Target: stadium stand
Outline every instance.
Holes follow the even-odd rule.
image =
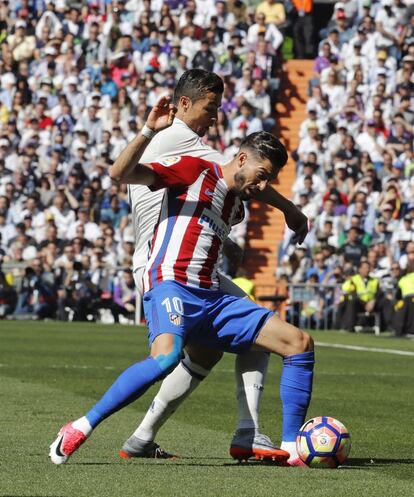
[[[340,327],[345,327],[351,331],[363,329],[368,314],[376,313],[375,330],[392,327],[392,307],[404,306],[403,301],[395,299],[402,273],[413,274],[414,266],[407,262],[413,249],[413,88],[414,46],[411,38],[414,22],[414,5],[396,0],[358,4],[355,2],[337,2],[330,23],[322,33],[314,64],[314,73],[309,82],[307,116],[300,127],[299,137],[301,139],[295,153],[297,177],[293,187],[294,199],[309,216],[311,230],[301,251],[289,242],[293,234],[286,228],[278,259],[281,262],[276,275],[287,275],[296,288],[291,292],[291,320],[298,322],[297,315],[309,318],[307,324],[320,328],[326,308],[330,307],[335,297],[324,298],[309,315],[309,304],[314,298],[320,298],[320,292],[332,284],[344,284],[342,302],[333,307],[341,309],[344,304],[350,322],[339,321]],[[369,280],[367,275],[361,281],[356,273],[361,261],[369,261]],[[402,282],[407,296],[405,305],[412,306],[411,276]],[[298,289],[309,286],[319,293],[317,297],[309,295],[304,299],[297,297]],[[379,283],[379,288],[372,291],[370,280]]]
[[[411,0],[347,1],[335,3],[330,21],[317,32],[316,13],[320,7],[310,0],[305,2],[185,0],[97,0],[78,2],[20,0],[0,3],[1,42],[0,71],[0,279],[0,314],[16,317],[130,320],[134,304],[129,285],[134,240],[126,189],[111,185],[107,170],[128,141],[143,127],[148,110],[162,94],[172,94],[175,83],[187,68],[200,67],[219,73],[226,83],[223,104],[216,123],[204,140],[231,158],[245,134],[262,129],[275,130],[287,144],[293,156],[280,180],[281,193],[290,194],[310,219],[311,230],[303,248],[290,244],[292,233],[283,226],[282,219],[252,202],[249,219],[232,234],[233,249],[244,251],[243,266],[256,285],[256,295],[269,294],[269,283],[274,289],[275,253],[280,248],[276,275],[285,292],[287,279],[296,299],[285,310],[292,319],[320,327],[332,326],[340,294],[335,290],[364,258],[370,262],[371,275],[380,279],[381,288],[392,307],[401,296],[397,291],[401,277],[414,271],[414,162],[413,153],[414,95],[414,7]],[[311,282],[326,286],[327,297],[310,295]],[[402,303],[410,304],[410,279],[405,279]],[[255,220],[265,215],[269,223],[259,232]],[[235,275],[237,268],[224,259],[224,269]],[[323,309],[314,314],[314,303],[301,310],[310,299]],[[398,334],[405,334],[404,319],[399,319]],[[309,60],[284,60],[292,56],[292,37],[296,57]],[[82,298],[89,306],[78,306]]]

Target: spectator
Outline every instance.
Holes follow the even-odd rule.
[[[350,262],[353,266],[357,266],[360,261],[367,253],[367,248],[362,242],[362,237],[363,231],[357,226],[352,226],[348,231],[346,240],[344,244],[342,245],[341,250],[345,262]]]
[[[259,118],[254,116],[254,109],[252,105],[246,101],[241,104],[240,109],[240,115],[233,120],[232,127],[232,138],[243,138],[251,133],[263,130],[263,125]]]
[[[303,165],[302,175],[301,173],[296,179],[292,187],[293,194],[306,188],[305,184],[306,178],[311,177],[312,181],[312,186],[315,192],[319,194],[323,193],[326,188],[325,184],[321,177],[317,173],[318,165],[312,162],[306,161]],[[306,146],[304,145],[302,149]]]
[[[219,56],[218,60],[214,65],[214,72],[224,77],[226,76],[230,76],[238,78],[242,75],[243,60],[236,52],[236,47],[232,44],[227,45],[227,52],[220,56]],[[251,76],[250,71],[248,71],[249,77],[249,88],[251,81]],[[234,89],[231,95],[234,96]]]
[[[393,49],[395,45],[399,46],[399,40],[396,34],[398,30],[399,20],[394,11],[393,0],[383,0],[382,4],[382,8],[379,9],[375,19],[378,36],[377,39],[377,45],[385,48]],[[392,50],[394,55],[397,51]]]
[[[400,278],[398,282],[397,301],[395,305],[395,315],[393,321],[393,327],[397,336],[401,336],[409,334],[414,334],[414,266],[408,267],[405,275]]]
[[[313,260],[314,266],[309,269],[306,274],[306,278],[308,279],[313,276],[316,276],[319,283],[323,283],[322,282],[330,271],[330,269],[326,262],[325,256],[321,253],[314,254]]]
[[[208,71],[212,71],[214,67],[215,63],[215,58],[212,51],[209,46],[209,41],[205,37],[201,42],[200,49],[196,53],[192,61],[192,66],[195,68],[200,68]]]
[[[283,24],[285,19],[283,14],[283,20],[278,23],[266,20],[266,14],[261,11],[260,10],[260,4],[257,9],[256,19],[256,23],[250,26],[248,30],[246,40],[252,50],[257,49],[257,45],[260,37],[264,37],[264,40],[269,43],[273,50],[275,54],[283,42],[283,36],[276,26],[278,24]],[[272,3],[276,7],[283,7],[283,4],[277,3]],[[271,19],[278,18],[271,15]],[[268,4],[268,2],[263,2],[261,5],[265,3]]]
[[[14,310],[16,303],[16,292],[12,284],[12,277],[10,274],[6,274],[2,271],[1,266],[2,260],[4,256],[4,252],[0,250],[0,319],[4,318],[12,314]]]
[[[123,271],[121,276],[116,280],[113,293],[113,305],[111,309],[115,322],[119,322],[119,315],[128,316],[133,318],[135,313],[136,293],[132,271],[128,269]]]
[[[358,321],[358,313],[362,312],[369,315],[375,312],[380,312],[383,295],[377,278],[373,278],[369,276],[370,270],[369,262],[363,261],[359,265],[357,274],[349,277],[342,286],[345,299],[339,311],[341,318],[342,328],[347,330],[353,332]]]
[[[99,297],[99,292],[97,287],[91,281],[91,274],[81,261],[75,261],[67,271],[64,278],[62,287],[59,291],[58,296],[58,319],[65,320],[70,319],[76,321],[86,321],[90,319],[95,319]]]
[[[402,270],[406,270],[409,267],[414,263],[414,241],[409,241],[411,242],[408,242],[405,249],[405,253],[402,254],[399,259],[399,264]]]
[[[299,321],[301,327],[309,329],[320,329],[323,316],[324,308],[323,310],[324,301],[318,289],[319,283],[319,279],[317,274],[310,274],[307,279],[305,288],[305,292],[307,292],[307,299],[304,303],[301,310]]]
[[[72,239],[76,236],[79,236],[79,232],[78,228],[82,226],[82,231],[85,235],[86,239],[91,242],[94,242],[97,238],[101,236],[101,232],[99,228],[98,224],[90,220],[89,212],[88,208],[83,207],[78,209],[76,221],[72,222],[67,233],[67,238]]]
[[[101,217],[109,220],[113,226],[117,229],[119,228],[121,235],[128,221],[127,213],[126,209],[121,206],[119,202],[118,196],[114,195],[110,198],[110,203],[109,207],[101,209]]]
[[[272,0],[264,0],[257,6],[256,13],[256,18],[262,14],[265,18],[267,23],[277,26],[283,26],[285,22],[286,18],[286,14],[285,9],[283,2]]]
[[[15,24],[15,31],[14,35],[9,36],[7,40],[9,50],[12,52],[13,58],[15,61],[19,62],[23,60],[29,60],[33,55],[35,49],[36,43],[35,37],[27,33],[27,23],[23,20],[17,20]]]
[[[55,194],[52,204],[52,206],[48,209],[47,214],[48,218],[53,220],[58,230],[58,234],[60,238],[66,238],[67,232],[69,228],[75,220],[75,216],[74,211],[70,209],[68,205],[66,191],[64,187],[61,187],[59,192]]]
[[[293,0],[294,13],[295,17],[293,27],[293,31],[295,54],[298,59],[312,58],[314,52],[313,41],[313,0]]]
[[[271,132],[275,125],[275,120],[271,116],[271,107],[270,96],[266,92],[263,85],[263,81],[259,79],[254,79],[252,83],[252,88],[246,92],[245,97],[246,101],[252,105],[256,110],[256,114],[263,122],[263,127],[265,131]]]
[[[30,313],[35,319],[54,318],[56,310],[56,295],[54,285],[54,279],[52,274],[44,270],[41,260],[37,258],[32,261],[32,265],[27,267],[18,294],[18,298],[16,308],[14,314],[17,316]]]
[[[63,248],[63,241],[62,239],[58,237],[58,230],[56,226],[56,225],[51,223],[47,225],[46,231],[46,235],[44,239],[38,244],[38,248],[41,250],[45,247],[49,245],[51,243],[53,243],[59,251]]]
[[[376,168],[380,168],[382,165],[382,154],[385,148],[385,142],[384,138],[376,134],[375,127],[375,123],[372,119],[367,122],[366,130],[358,136],[357,143],[361,151],[364,151],[368,153]]]

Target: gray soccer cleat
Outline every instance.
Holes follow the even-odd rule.
[[[127,459],[132,458],[146,458],[169,459],[173,459],[177,457],[176,455],[170,454],[161,449],[159,445],[152,441],[145,441],[133,435],[129,439],[125,441],[122,448],[119,453],[120,457]]]
[[[290,454],[274,445],[268,436],[255,432],[255,430],[244,429],[242,430],[237,430],[233,437],[229,451],[231,456],[239,461],[246,461],[253,457],[257,460],[268,461],[279,463],[283,463],[287,461],[290,456]]]

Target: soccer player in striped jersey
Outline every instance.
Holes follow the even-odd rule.
[[[222,154],[202,143],[201,139],[216,118],[223,91],[223,82],[216,74],[198,69],[191,69],[180,78],[174,93],[174,102],[177,107],[177,114],[172,125],[157,134],[146,147],[141,160],[148,163],[165,159],[169,157],[186,155],[203,158],[222,165],[226,160]],[[168,457],[168,453],[162,451],[154,441],[157,431],[180,404],[202,381],[221,357],[221,352],[200,347],[194,344],[187,344],[186,355],[174,371],[166,378],[141,423],[130,438],[125,442],[120,453],[124,457]],[[238,408],[238,423],[230,448],[230,455],[247,458],[259,455],[272,458],[274,450],[278,450],[268,437],[259,433],[259,409],[269,358],[268,354],[256,351],[250,351],[236,356],[235,366]],[[142,277],[148,258],[148,249],[160,212],[163,190],[153,191],[142,185],[130,185],[129,189],[135,230],[136,244],[133,263],[136,286],[142,295]],[[293,205],[269,186],[265,192],[258,192],[256,199],[269,202],[284,212],[288,226],[298,233],[298,240],[302,241],[307,232],[307,218]],[[231,280],[219,274],[220,289],[235,296],[246,296]]]
[[[276,353],[283,357],[284,366],[281,381],[281,395],[284,412],[283,436],[294,437],[302,424],[310,400],[314,365],[313,342],[309,335],[280,320],[269,311],[243,298],[232,296],[221,291],[217,271],[217,262],[220,248],[232,226],[242,216],[241,200],[251,198],[257,191],[263,191],[287,161],[286,151],[277,139],[268,133],[255,133],[244,141],[239,152],[231,162],[222,166],[198,158],[178,157],[148,164],[139,163],[144,148],[154,132],[171,124],[175,112],[164,97],[152,111],[148,119],[148,125],[134,141],[134,146],[126,149],[111,169],[111,178],[121,182],[143,184],[155,190],[166,187],[160,218],[152,241],[150,257],[144,273],[144,308],[149,330],[151,353],[149,357],[124,371],[101,399],[85,416],[63,427],[51,447],[51,460],[57,464],[64,463],[101,421],[142,395],[153,383],[166,375],[179,363],[184,345],[187,341],[219,350],[240,353],[250,350],[259,350]],[[293,451],[275,449],[273,459],[280,461],[292,460]]]

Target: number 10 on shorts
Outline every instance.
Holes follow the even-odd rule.
[[[162,301],[161,305],[164,306],[168,314],[172,314],[174,308],[174,310],[177,314],[182,315],[184,314],[184,310],[182,300],[178,297],[174,297],[171,299],[168,297]]]

